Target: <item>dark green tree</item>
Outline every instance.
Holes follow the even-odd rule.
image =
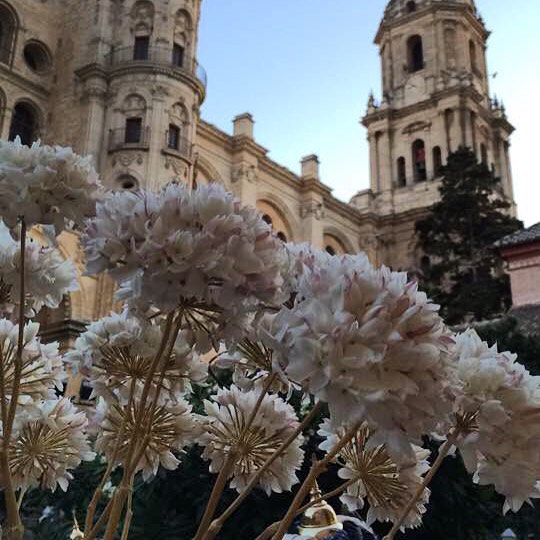
[[[522,223],[510,215],[510,203],[504,198],[499,179],[495,177],[486,165],[478,162],[473,151],[467,148],[461,148],[448,156],[447,164],[442,171],[443,178],[440,190],[441,200],[432,207],[430,215],[416,223],[419,249],[431,260],[431,266],[426,272],[424,284],[435,301],[443,306],[443,314],[449,324],[458,324],[472,314],[477,321],[487,319],[506,310],[510,304],[510,291],[508,277],[502,273],[500,259],[494,244],[498,240],[522,227]]]

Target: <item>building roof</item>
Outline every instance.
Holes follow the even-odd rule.
[[[518,231],[507,236],[503,238],[496,243],[496,246],[500,248],[513,247],[532,243],[536,242],[540,242],[540,222],[531,227]]]
[[[408,7],[412,3],[407,0],[390,0],[385,10],[384,19],[389,20],[393,19],[411,12]],[[477,13],[475,2],[474,0],[444,0],[448,3],[453,4],[464,4],[470,6],[476,14]],[[429,5],[438,3],[442,0],[416,0],[414,3],[416,7],[415,9],[420,9]]]

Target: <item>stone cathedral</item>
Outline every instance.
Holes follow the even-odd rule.
[[[234,118],[232,134],[224,132],[199,115],[207,90],[207,77],[197,58],[198,27],[203,0],[0,0],[0,138],[20,137],[26,144],[36,140],[71,146],[79,153],[92,155],[105,184],[114,189],[157,189],[172,180],[191,183],[222,182],[245,203],[257,206],[282,240],[307,241],[332,253],[366,251],[374,263],[415,271],[426,262],[416,248],[414,224],[438,198],[439,172],[449,153],[461,145],[469,146],[502,180],[505,196],[513,202],[509,148],[512,129],[503,106],[490,98],[486,53],[489,34],[473,0],[390,0],[374,40],[380,51],[383,91],[381,97],[370,96],[363,121],[370,144],[370,188],[357,194],[348,204],[335,198],[320,177],[317,155],[303,157],[299,175],[268,158],[268,151],[255,140],[253,116],[246,113]],[[81,290],[66,300],[62,313],[51,315],[51,337],[66,337],[80,329],[83,323],[108,313],[112,307],[112,286],[108,278],[81,277]],[[64,235],[61,246],[66,256],[80,258],[76,235]]]

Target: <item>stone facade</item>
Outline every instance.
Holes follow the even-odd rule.
[[[413,225],[438,197],[437,173],[447,154],[461,144],[473,147],[479,156],[502,177],[506,197],[513,200],[508,138],[513,130],[500,103],[490,101],[486,63],[487,32],[472,0],[391,0],[386,10],[375,41],[380,47],[384,92],[380,102],[371,96],[363,123],[367,128],[371,151],[371,187],[346,203],[337,200],[319,176],[319,159],[314,155],[303,158],[299,176],[270,159],[267,150],[255,142],[253,117],[246,113],[236,117],[231,135],[200,118],[200,107],[206,94],[206,76],[196,59],[198,25],[202,0],[42,0],[0,0],[0,133],[3,139],[20,135],[25,143],[36,139],[73,146],[79,153],[92,154],[105,183],[114,189],[159,188],[172,180],[189,183],[222,182],[245,203],[257,206],[283,240],[307,241],[332,253],[366,251],[374,263],[414,270],[422,256],[417,251]],[[113,306],[111,281],[83,277],[82,291],[66,302],[64,319],[85,322],[107,313]],[[66,254],[77,252],[75,237],[66,235],[61,244]]]

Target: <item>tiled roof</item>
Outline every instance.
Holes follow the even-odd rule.
[[[518,231],[507,236],[498,241],[496,244],[497,247],[506,247],[517,246],[531,243],[536,242],[540,242],[540,222],[531,227]]]

